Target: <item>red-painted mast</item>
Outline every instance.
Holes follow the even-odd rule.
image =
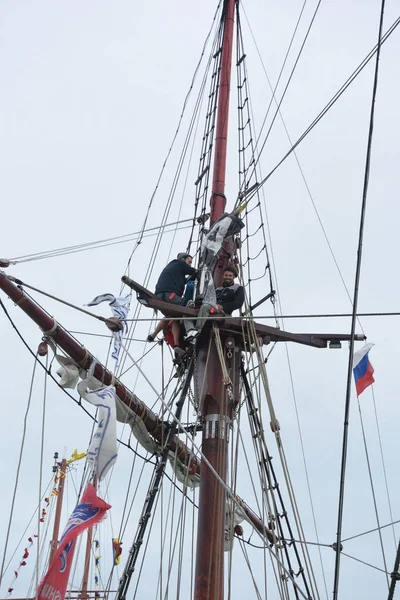
[[[201,473],[198,519],[198,529],[195,586],[195,600],[224,600],[224,554],[226,491],[204,462]],[[200,407],[204,421],[202,436],[202,452],[224,482],[227,477],[228,433],[233,411],[233,403],[225,391],[220,363],[214,339],[209,347],[209,340],[203,340],[199,349],[198,363],[207,364],[205,388],[205,397]],[[225,193],[225,180],[229,105],[235,0],[225,0],[223,11],[224,24],[216,131],[212,195],[211,200],[211,223],[215,222],[224,213],[226,202]],[[220,286],[225,258],[221,258],[218,262],[214,275],[215,287]]]
[[[225,0],[223,12],[224,26],[222,49],[217,115],[213,173],[212,193],[210,202],[211,214],[210,216],[212,224],[219,219],[225,210],[226,203],[225,190],[226,165],[227,153],[227,142],[229,115],[231,72],[233,43],[234,15],[236,0]],[[225,261],[221,258],[215,270],[214,279],[216,285],[220,285],[222,278],[222,269]]]

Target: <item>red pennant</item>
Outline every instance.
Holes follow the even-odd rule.
[[[26,564],[26,561],[22,561],[20,564],[20,566],[26,566],[27,562]]]
[[[8,593],[13,593],[11,592],[15,589],[13,588],[8,588]]]
[[[40,521],[41,522],[43,523],[44,522],[44,518],[41,518]],[[35,537],[37,537],[36,535]]]
[[[14,571],[15,578],[19,577],[18,576],[18,572],[16,571]]]
[[[29,552],[27,548],[25,548],[24,554],[22,558],[24,559],[28,558],[29,554]]]
[[[31,544],[33,544],[33,540],[32,537],[29,537],[28,540]]]

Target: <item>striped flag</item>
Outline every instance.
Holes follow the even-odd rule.
[[[368,355],[370,350],[374,344],[367,344],[362,348],[353,354],[353,371],[355,382],[357,397],[370,385],[375,381],[373,376],[374,370],[369,360],[369,356]]]

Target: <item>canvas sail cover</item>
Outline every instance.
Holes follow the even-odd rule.
[[[246,516],[243,510],[236,504],[231,501],[233,500],[227,500],[226,505],[226,521],[225,530],[224,551],[231,551],[233,547],[233,544],[235,532],[235,527],[245,520]]]
[[[60,368],[56,372],[60,378],[59,383],[60,387],[67,389],[75,389],[76,386],[79,380],[80,374],[79,369],[75,362],[72,358],[56,354],[56,361],[60,364]]]
[[[128,406],[121,401],[117,395],[116,400],[116,415],[118,422],[127,423],[131,428],[133,435],[146,451],[152,454],[156,454],[158,451],[158,447],[155,441],[149,434],[141,418]]]
[[[178,456],[174,452],[169,452],[168,457],[169,461],[174,472],[177,480],[184,485],[190,487],[192,490],[200,485],[200,475],[197,473],[192,465],[187,466],[184,462],[180,460]]]
[[[243,221],[238,217],[238,210],[231,213],[225,213],[215,222],[210,230],[203,240],[201,245],[200,258],[201,269],[199,283],[199,295],[203,298],[203,302],[216,305],[215,291],[212,274],[224,241],[240,232],[244,225]]]

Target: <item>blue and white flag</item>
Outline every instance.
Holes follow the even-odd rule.
[[[116,391],[114,386],[107,386],[94,391],[84,391],[82,384],[86,384],[84,380],[79,386],[78,391],[87,401],[96,406],[98,410],[97,417],[98,421],[97,428],[93,435],[87,454],[87,459],[93,462],[95,470],[99,481],[101,481],[116,461],[117,457],[116,416]]]
[[[127,326],[123,319],[126,319],[129,312],[131,297],[130,295],[122,297],[116,297],[111,294],[103,294],[94,298],[87,306],[94,306],[104,302],[108,302],[112,310],[113,316],[114,316],[122,320],[123,328],[121,331],[113,332],[114,344],[114,349],[111,356],[115,359],[115,368],[117,370],[120,351],[122,345],[123,335],[127,328]]]

